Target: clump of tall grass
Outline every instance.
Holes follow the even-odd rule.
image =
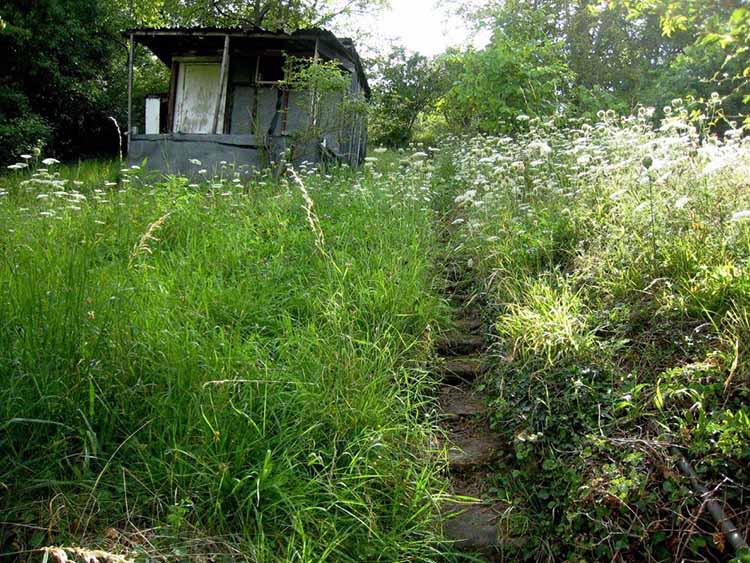
[[[299,186],[261,171],[248,183],[231,172],[194,184],[174,176],[154,185],[142,182],[140,171],[106,165],[67,167],[53,164],[13,170],[0,181],[0,517],[0,554],[21,559],[40,560],[43,547],[87,545],[133,558],[158,557],[187,560],[210,557],[259,562],[283,561],[432,560],[442,541],[434,524],[436,503],[442,489],[438,459],[425,454],[433,430],[421,413],[434,382],[424,366],[431,356],[427,334],[444,319],[443,306],[435,291],[433,257],[437,245],[424,169],[415,166],[336,170],[325,176],[309,165],[295,171],[304,181],[306,200],[302,206]]]
[[[518,302],[508,304],[507,311],[497,319],[496,326],[497,335],[509,344],[510,350],[507,359],[524,363],[532,363],[543,366],[553,366],[573,362],[581,358],[588,358],[595,350],[596,338],[579,292],[574,293],[568,286],[556,287],[547,279],[528,281]]]

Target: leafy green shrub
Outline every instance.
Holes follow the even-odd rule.
[[[45,120],[35,114],[27,114],[25,116],[0,122],[0,163],[8,165],[24,153],[32,153],[35,149],[39,150],[50,142],[52,135],[52,130]]]

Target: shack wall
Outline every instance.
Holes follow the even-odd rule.
[[[291,144],[293,138],[286,136],[274,136],[256,144],[256,136],[244,135],[160,134],[162,135],[133,135],[128,152],[128,165],[143,166],[147,173],[156,172],[167,175],[182,175],[194,180],[202,179],[199,170],[204,169],[212,176],[222,172],[222,161],[245,177],[254,171],[279,161],[281,155]],[[306,162],[316,162],[320,160],[320,150],[317,142],[313,141],[296,145],[292,161],[296,165]],[[201,165],[192,164],[190,160],[199,160]]]

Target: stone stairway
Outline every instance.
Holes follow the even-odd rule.
[[[455,501],[444,505],[444,531],[447,537],[455,542],[455,547],[461,551],[481,556],[488,561],[500,561],[504,543],[498,519],[507,507],[493,500],[487,485],[495,463],[505,448],[500,436],[490,428],[485,398],[475,390],[475,385],[487,372],[486,345],[481,320],[460,282],[456,282],[449,290],[449,298],[456,307],[455,329],[437,347],[444,360],[442,371],[443,384],[438,402],[441,423],[447,442],[449,468]]]

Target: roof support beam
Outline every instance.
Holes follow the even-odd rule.
[[[217,103],[215,109],[213,123],[213,133],[218,135],[219,121],[219,117],[222,107],[226,103],[227,75],[229,54],[230,42],[230,37],[227,33],[225,36],[220,74],[219,89],[219,95],[217,99]],[[221,132],[223,134],[223,127]]]

